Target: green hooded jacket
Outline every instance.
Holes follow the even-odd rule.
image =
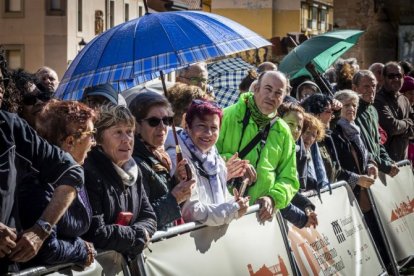
[[[298,190],[299,186],[299,182],[297,178],[295,144],[288,126],[280,117],[272,126],[267,137],[266,143],[261,151],[260,159],[258,160],[261,147],[259,142],[245,157],[254,166],[257,172],[257,180],[255,184],[249,188],[248,193],[251,197],[250,203],[254,204],[257,199],[263,196],[268,196],[273,199],[276,208],[281,209],[286,207]],[[252,93],[245,93],[240,96],[239,101],[233,105],[224,109],[222,124],[219,138],[216,145],[219,152],[226,160],[242,149],[255,137],[260,129],[251,117],[242,138],[242,123],[246,110],[245,98],[252,96]],[[238,147],[241,139],[241,144],[239,149]]]

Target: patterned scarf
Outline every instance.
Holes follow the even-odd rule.
[[[262,128],[266,126],[277,114],[277,112],[274,112],[268,115],[264,115],[259,109],[255,103],[253,94],[247,98],[247,108],[249,108],[251,115],[253,119],[259,127],[260,128]]]
[[[219,160],[220,156],[217,151],[216,147],[214,146],[206,153],[202,153],[193,142],[188,134],[185,129],[179,132],[180,137],[188,149],[202,164],[201,164],[205,172],[208,174],[210,186],[214,197],[215,203],[225,203],[224,192],[221,184],[226,180],[219,177],[224,174],[220,171]]]
[[[144,144],[148,151],[154,155],[155,157],[167,171],[168,172],[171,170],[172,166],[171,160],[167,152],[165,151],[164,146],[158,147],[158,148],[151,145],[144,140],[142,139],[141,135],[138,135],[139,140]],[[157,171],[162,171],[162,168],[152,168]]]

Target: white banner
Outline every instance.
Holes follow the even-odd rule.
[[[387,175],[376,180],[375,184],[370,187],[374,200],[375,204],[380,215],[381,221],[392,251],[397,261],[400,261],[410,256],[414,255],[414,176],[410,165],[406,165],[400,168],[400,172],[393,178]]]
[[[159,241],[149,245],[150,251],[146,249],[144,253],[146,276],[155,275],[227,275],[292,275],[292,270],[279,226],[276,218],[264,224],[258,224],[255,213],[251,213],[230,224],[218,227],[206,227],[168,239]]]
[[[352,192],[348,185],[344,185],[333,189],[331,196],[328,192],[322,193],[321,197],[323,203],[315,196],[310,198],[316,209],[319,224],[316,229],[312,228],[307,228],[299,229],[290,224],[288,236],[293,253],[299,269],[302,275],[381,275],[384,271],[381,265],[377,251],[368,232],[365,224],[362,219],[362,215],[356,202]]]

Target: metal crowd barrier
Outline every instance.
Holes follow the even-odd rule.
[[[12,275],[18,275],[22,276],[29,275],[43,275],[47,274],[56,275],[68,275],[67,273],[62,274],[62,271],[72,271],[70,275],[102,275],[102,271],[92,268],[90,272],[84,271],[77,272],[73,268],[73,264],[61,264],[63,265],[49,266],[44,266],[27,269]],[[166,231],[157,231],[151,239],[152,242],[159,242],[168,239],[199,229],[207,227],[207,226],[198,223],[192,222],[170,228]],[[285,222],[281,217],[279,212],[277,219],[282,230],[283,239],[286,248],[289,248],[289,243],[286,231],[287,228]],[[346,181],[341,181],[334,183],[329,187],[325,187],[319,192],[322,193],[329,192],[341,186],[347,185]],[[139,273],[141,275],[145,275],[145,269],[143,269],[143,261],[140,255],[137,262]],[[125,259],[122,268],[122,273],[117,275],[133,275],[127,265]],[[393,258],[390,248],[390,246],[385,235],[384,229],[381,227],[381,233],[383,236],[389,253]],[[248,210],[246,214],[250,214],[259,211],[259,205],[252,205]],[[393,270],[396,276],[398,274],[398,268],[402,268],[397,263],[394,257],[393,259]],[[406,160],[396,163],[399,167],[411,165],[410,161]],[[309,191],[304,193],[304,196],[311,197],[318,195],[317,191]],[[374,203],[373,204],[373,208],[378,221],[380,222],[378,211]],[[299,275],[296,265],[292,265],[293,273]],[[290,263],[294,263],[293,257],[290,254],[289,258]],[[100,252],[97,257],[107,254],[107,252]],[[371,192],[370,194],[372,200]]]

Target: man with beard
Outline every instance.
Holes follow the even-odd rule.
[[[389,156],[384,146],[380,144],[379,124],[378,113],[373,105],[375,97],[377,81],[375,76],[370,70],[360,70],[353,76],[353,90],[359,94],[360,99],[355,122],[360,127],[361,135],[368,150],[377,164],[380,171],[388,174],[393,177],[399,172],[399,168]]]
[[[403,84],[403,77],[404,77],[402,69],[396,62],[388,62],[383,69],[384,82],[382,87],[375,98],[374,105],[378,112],[380,126],[386,131],[388,138],[384,146],[393,161],[400,161],[406,159],[408,156],[408,146],[410,137],[414,137],[414,126],[412,110],[408,99],[404,95],[399,92]]]

